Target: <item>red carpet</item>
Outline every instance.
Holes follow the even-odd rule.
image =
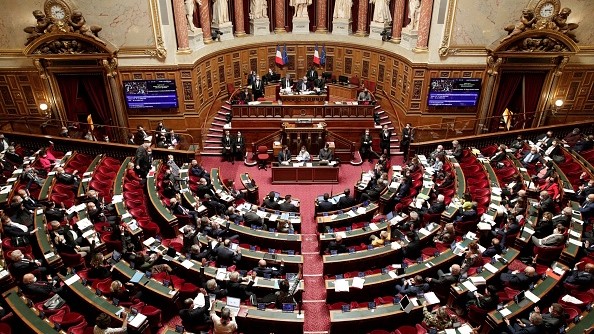
[[[259,188],[260,200],[272,190],[279,192],[283,195],[290,194],[301,201],[302,231],[302,253],[304,257],[304,277],[305,289],[303,297],[304,301],[303,306],[305,316],[304,321],[304,332],[314,334],[328,332],[330,328],[329,312],[326,303],[326,292],[324,279],[322,258],[319,254],[317,227],[314,217],[314,201],[317,196],[326,193],[339,193],[347,188],[352,190],[363,171],[367,171],[373,168],[372,164],[365,162],[360,166],[353,166],[349,164],[343,164],[340,168],[339,184],[311,185],[272,185],[270,168],[266,171],[246,166],[238,161],[234,165],[222,161],[221,157],[204,156],[201,163],[205,169],[220,168],[221,179],[233,179],[237,189],[243,189],[239,175],[247,172],[256,182]],[[402,156],[392,157],[392,164],[402,164]]]

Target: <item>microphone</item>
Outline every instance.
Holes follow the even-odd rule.
[[[171,275],[169,271],[170,270],[165,270],[169,279],[170,285],[173,289],[174,291],[175,289],[174,282],[171,277]]]

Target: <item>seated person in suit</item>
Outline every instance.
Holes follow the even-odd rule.
[[[347,253],[348,251],[347,247],[344,245],[342,241],[343,239],[341,235],[335,235],[335,240],[331,241],[325,251],[326,253],[331,254],[333,250],[334,251],[339,254],[342,253]]]
[[[432,287],[437,288],[441,291],[449,291],[450,286],[454,283],[458,282],[460,277],[460,272],[461,268],[458,264],[454,264],[450,266],[450,273],[444,273],[441,269],[437,272],[439,277],[435,278],[426,278],[426,281],[431,284]]]
[[[247,85],[243,90],[238,93],[237,99],[237,103],[240,104],[247,104],[247,103],[252,101],[252,97],[249,91]],[[230,119],[229,121],[226,123],[230,123]]]
[[[443,230],[440,226],[440,231],[436,235],[433,240],[436,243],[440,243],[450,245],[454,240],[455,242],[455,233],[454,224],[452,223],[447,223],[443,228]]]
[[[477,307],[486,311],[490,311],[495,310],[499,302],[499,299],[497,294],[498,288],[492,285],[487,285],[485,288],[483,294],[477,291],[471,292],[467,292],[465,306],[469,307],[472,305],[478,306]]]
[[[23,276],[23,281],[22,290],[25,295],[36,301],[46,300],[47,299],[55,294],[61,294],[63,290],[57,283],[55,280],[51,282],[38,280],[33,273],[28,273]]]
[[[502,247],[498,238],[493,238],[490,246],[483,251],[482,256],[485,257],[493,257],[494,255],[498,255],[502,253]]]
[[[559,225],[553,230],[553,234],[540,239],[532,235],[532,241],[535,246],[542,247],[555,247],[560,246],[564,244],[566,240],[566,229],[563,225]]]
[[[387,185],[387,180],[384,180],[378,179],[372,187],[361,194],[361,200],[362,202],[370,200],[371,201],[378,201],[382,192],[386,187]]]
[[[291,80],[290,74],[287,73],[286,77],[281,80],[281,90],[285,92],[290,92],[292,91],[293,83],[292,78]]]
[[[198,163],[197,160],[192,160],[190,164],[190,171],[189,169],[190,174],[199,178],[205,178],[205,181],[207,181],[207,183],[210,183],[210,177],[209,173],[204,170]]]
[[[317,204],[318,208],[318,212],[326,212],[333,211],[334,209],[334,205],[333,203],[329,201],[330,197],[331,196],[327,193],[324,193],[323,198],[323,200],[318,202]]]
[[[542,316],[538,313],[532,312],[529,317],[529,322],[530,323],[526,324],[517,319],[517,322],[512,325],[507,317],[504,317],[503,319],[507,326],[509,333],[514,334],[534,334],[543,333],[545,328],[544,328]]]
[[[71,173],[66,173],[63,167],[57,167],[55,176],[57,181],[63,184],[70,185],[74,189],[79,189],[80,179],[76,174],[79,172],[75,170]]]
[[[522,164],[525,166],[538,162],[540,158],[540,155],[536,146],[532,146],[529,152],[523,157],[521,159]]]
[[[322,149],[321,148],[318,156],[320,160],[320,161],[324,161],[328,162],[333,160],[333,156],[332,152],[329,147],[329,143],[326,143]]]
[[[257,298],[256,303],[264,303],[269,304],[274,303],[277,309],[282,309],[282,305],[285,303],[294,303],[295,301],[293,296],[290,292],[291,287],[289,281],[285,279],[279,281],[279,290],[269,294],[261,298]]]
[[[585,222],[589,221],[593,216],[594,218],[594,194],[589,194],[591,195],[588,195],[582,206],[579,209],[580,214],[581,212],[582,220]]]
[[[207,260],[208,259],[210,255],[210,250],[209,252],[208,248],[203,251],[201,251],[201,247],[199,243],[198,243],[191,245],[189,255],[190,253],[190,258],[197,261],[202,262],[203,259]]]
[[[209,325],[212,323],[209,312],[210,306],[210,299],[205,289],[201,288],[200,292],[193,301],[190,297],[183,301],[186,308],[180,310],[179,314],[182,321],[182,325],[189,327],[204,326]]]
[[[286,194],[288,195],[285,195],[284,202],[280,204],[280,209],[281,211],[290,212],[298,212],[299,210],[298,206],[294,205],[292,202],[292,198],[290,194]]]
[[[592,135],[589,135],[585,138],[578,140],[574,147],[573,147],[576,152],[581,152],[589,150],[594,147],[594,135],[590,134]]]
[[[19,282],[25,274],[30,273],[34,274],[37,277],[45,277],[48,272],[47,268],[41,266],[41,262],[37,260],[28,258],[23,254],[21,250],[15,248],[10,255],[12,262],[10,266],[10,271],[13,277]]]
[[[211,294],[216,296],[216,298],[221,298],[226,297],[227,294],[227,290],[220,287],[215,279],[208,279],[204,285],[207,294],[205,295],[211,295]]]
[[[351,189],[347,188],[343,191],[344,196],[340,197],[340,198],[337,204],[337,208],[339,209],[343,209],[351,207],[357,204],[355,199],[354,198],[350,196],[350,190]]]
[[[554,202],[550,195],[548,191],[544,190],[546,191],[541,191],[539,197],[539,202],[534,204],[534,205],[538,210],[538,216],[540,217],[545,212],[555,212],[555,207]]]
[[[291,158],[291,154],[287,146],[285,145],[283,145],[283,147],[281,151],[279,152],[278,157],[278,162],[281,164],[286,165],[290,162]]]
[[[412,260],[416,260],[421,256],[422,246],[419,238],[416,232],[410,231],[406,233],[406,239],[408,240],[408,244],[405,245],[402,250],[402,257]]]
[[[245,225],[250,227],[253,225],[257,227],[261,227],[262,229],[267,230],[267,228],[263,221],[263,219],[258,216],[256,212],[257,212],[258,208],[256,205],[252,205],[251,210],[243,214],[243,217]]]
[[[226,287],[227,292],[227,296],[238,298],[244,301],[248,299],[255,294],[252,290],[255,280],[256,275],[254,271],[251,276],[245,277],[241,277],[239,272],[236,271],[229,274],[229,280]],[[243,282],[247,282],[249,284],[240,284]]]
[[[557,163],[561,163],[565,161],[565,157],[561,149],[561,147],[558,141],[557,140],[553,140],[551,146],[550,146],[545,150],[544,154],[549,157],[554,161]]]
[[[311,86],[309,82],[308,81],[306,76],[305,76],[297,83],[296,87],[296,91],[299,92],[305,92],[309,91]]]
[[[562,139],[562,143],[572,147],[582,138],[581,130],[579,128],[575,128],[572,132],[568,134]]]
[[[278,198],[276,197],[276,193],[273,191],[272,191],[264,198],[263,202],[263,206],[270,209],[275,210],[279,210],[280,208],[280,206],[278,202],[277,203]]]
[[[371,100],[371,95],[367,88],[363,88],[365,89],[359,93],[358,96],[357,100],[360,102],[372,101]]]
[[[539,239],[544,238],[552,234],[556,224],[554,224],[552,219],[553,215],[549,212],[544,212],[540,221],[536,221],[532,226],[535,232],[534,232],[533,236]]]
[[[557,303],[552,303],[548,309],[550,313],[545,313],[543,314],[538,306],[535,306],[533,312],[541,315],[545,332],[550,333],[558,333],[561,325],[565,324],[567,317],[565,313],[562,305]],[[527,325],[530,324],[530,320],[526,319],[521,319],[522,322]]]
[[[505,248],[505,243],[506,237],[515,235],[516,234],[520,231],[520,226],[515,216],[511,215],[508,215],[505,223],[502,229],[500,229],[495,233],[499,236],[501,236],[501,246]]]
[[[172,214],[181,216],[189,218],[197,224],[199,219],[199,213],[196,211],[192,209],[186,208],[183,204],[178,201],[179,197],[177,195],[176,197],[170,198],[169,203],[170,203],[167,207],[171,212]]]
[[[212,251],[218,265],[223,266],[227,266],[227,267],[231,266],[240,262],[242,257],[241,251],[240,247],[235,251],[231,249],[231,243],[230,239],[225,239],[223,243],[218,243],[216,247]]]
[[[421,293],[429,292],[429,284],[425,282],[422,276],[416,275],[415,277],[407,280],[404,280],[402,284],[395,285],[396,293],[398,294],[415,296]]]
[[[266,260],[262,259],[258,262],[258,267],[253,268],[253,272],[255,272],[257,276],[263,277],[266,275],[270,275],[270,277],[274,278],[278,278],[284,274],[284,260],[281,259],[280,266],[280,268],[269,267],[267,264]]]
[[[579,266],[585,262],[581,261],[576,264],[567,277],[564,282],[575,285],[579,286],[581,288],[591,288],[594,281],[594,264],[590,263],[586,263],[583,270],[579,270]]]
[[[553,141],[555,140],[552,131],[547,131],[546,134],[543,134],[537,137],[536,143],[535,143],[540,149],[545,150],[551,146]]]
[[[452,143],[452,149],[447,153],[451,154],[459,163],[462,159],[463,155],[463,149],[460,143],[456,140],[455,139]]]
[[[507,272],[501,274],[500,278],[501,282],[507,284],[511,287],[518,290],[526,290],[532,283],[536,283],[540,277],[537,273],[534,267],[528,265],[523,272],[515,271]]]
[[[311,157],[305,146],[302,146],[301,149],[296,157],[298,161],[307,162],[311,160]]]
[[[111,270],[110,266],[105,263],[103,253],[97,253],[93,254],[90,266],[91,267],[88,271],[88,277],[92,279],[103,279],[111,276]]]
[[[476,220],[478,217],[477,211],[478,203],[474,202],[465,202],[463,205],[463,210],[455,220],[455,223],[459,222],[472,221]]]

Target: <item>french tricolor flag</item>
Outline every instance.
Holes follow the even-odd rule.
[[[314,52],[313,61],[313,63],[319,66],[321,64],[320,61],[319,53],[317,44],[316,44]]]
[[[276,52],[275,62],[280,66],[283,66],[285,64],[284,61],[279,45],[277,45]]]

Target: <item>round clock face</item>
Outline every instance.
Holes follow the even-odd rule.
[[[553,3],[546,3],[541,6],[539,13],[541,17],[546,18],[551,17],[554,13],[555,7]]]
[[[61,20],[62,20],[66,17],[66,13],[63,7],[59,5],[53,5],[50,9],[51,16],[56,19]]]

